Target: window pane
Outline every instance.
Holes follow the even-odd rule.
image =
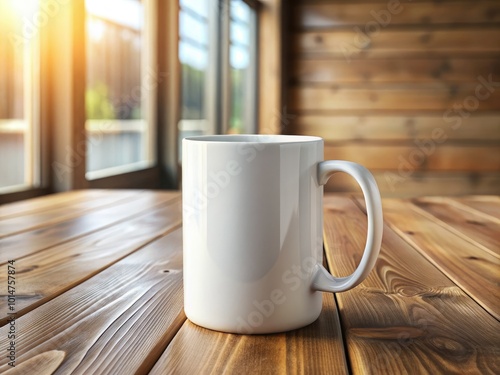
[[[255,30],[255,21],[254,12],[246,3],[241,0],[231,0],[230,17],[231,17],[230,30],[229,62],[230,68],[230,100],[229,133],[250,133],[255,131],[255,92],[256,88],[255,67],[256,66],[254,49],[256,43]]]
[[[87,173],[87,178],[93,178],[108,174],[115,174],[127,170],[119,167],[134,169],[144,168],[151,163],[149,145],[149,125],[147,120],[145,104],[151,79],[148,75],[142,73],[147,71],[144,62],[145,52],[144,6],[142,0],[86,0],[86,45],[87,77],[85,99],[86,108],[87,156]],[[96,173],[110,168],[115,168],[105,173]]]
[[[36,102],[39,98],[35,94],[35,83],[33,78],[38,76],[38,35],[40,30],[27,27],[27,23],[39,12],[38,1],[34,0],[0,0],[0,161],[0,190],[4,192],[37,185],[38,166],[34,159],[39,160],[39,156],[35,151],[38,141],[35,137],[38,124],[37,107]]]
[[[212,63],[210,59],[213,46],[210,45],[209,12],[209,0],[180,0],[179,26],[180,30],[179,55],[182,69],[181,86],[181,120],[178,125],[179,131],[179,160],[181,156],[181,139],[187,136],[206,134],[210,132],[208,125],[208,103],[209,77],[209,68]]]

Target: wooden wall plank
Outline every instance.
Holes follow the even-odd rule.
[[[182,274],[182,230],[177,230],[120,261],[92,278],[16,320],[16,334],[19,338],[16,342],[16,366],[42,353],[50,352],[55,348],[67,354],[56,372],[62,374],[77,373],[90,374],[103,373],[126,374],[147,374],[185,320],[183,309]],[[8,357],[2,356],[0,360],[0,374],[7,370]],[[0,337],[7,337],[8,325],[0,328]]]
[[[297,33],[293,48],[293,53],[306,54],[322,53],[334,57],[353,58],[362,51],[365,55],[381,57],[385,56],[400,57],[405,54],[427,56],[431,53],[436,56],[447,57],[453,55],[465,55],[479,53],[496,54],[500,53],[500,29],[492,28],[462,28],[464,29],[428,30],[384,29],[366,36],[364,30],[310,31]]]
[[[500,171],[500,154],[498,145],[487,146],[475,145],[467,145],[439,144],[428,140],[425,146],[404,146],[365,144],[353,142],[335,145],[325,144],[325,160],[347,160],[357,162],[372,170],[401,170],[403,176],[406,172],[411,173],[417,171],[465,171],[469,170],[482,171]]]
[[[416,87],[404,87],[396,88],[373,86],[354,88],[342,86],[320,87],[293,87],[289,89],[289,101],[290,109],[294,111],[322,111],[326,110],[333,111],[338,110],[343,111],[348,110],[352,111],[365,110],[378,111],[382,110],[389,111],[393,110],[408,111],[440,111],[444,112],[457,106],[467,113],[483,110],[500,110],[500,89],[489,92],[482,88],[481,95],[485,95],[483,100],[479,100],[476,96],[475,88],[482,85],[478,85],[470,87],[457,87],[453,86],[428,88]]]
[[[188,321],[184,324],[154,367],[149,375],[174,373],[185,374],[256,373],[258,374],[289,373],[310,374],[317,373],[344,374],[348,373],[346,360],[343,347],[340,325],[336,305],[332,294],[325,294],[322,313],[318,320],[307,327],[286,333],[269,335],[235,335],[208,330],[195,325]]]
[[[477,214],[470,210],[464,209],[458,205],[454,204],[454,200],[448,198],[436,197],[426,197],[412,200],[412,203],[426,212],[435,217],[437,222],[448,230],[483,249],[492,255],[500,259],[500,220],[491,220],[483,215]],[[500,205],[497,205],[497,209],[500,210]]]
[[[383,205],[384,217],[389,226],[405,240],[413,246],[427,259],[435,265],[480,305],[500,321],[500,291],[497,287],[500,283],[500,259],[487,252],[471,243],[464,242],[462,238],[438,225],[415,210],[413,204],[399,200],[391,200],[385,199]]]
[[[380,140],[399,141],[411,141],[415,139],[432,139],[439,130],[434,129],[442,129],[447,141],[500,141],[500,113],[486,114],[472,114],[468,117],[462,117],[457,114],[453,114],[447,117],[442,114],[436,115],[426,115],[415,113],[407,115],[379,115],[369,114],[347,115],[334,115],[302,114],[298,113],[292,120],[287,130],[290,134],[311,135],[322,137],[326,142],[343,141],[376,141]]]
[[[500,370],[498,359],[498,334],[500,323],[496,320],[391,229],[385,226],[382,248],[375,268],[363,283],[352,290],[336,295],[351,366],[352,374],[383,373],[494,373]],[[325,244],[329,267],[335,275],[345,275],[353,272],[361,257],[366,238],[366,217],[354,203],[346,199],[327,196],[325,200]]]
[[[17,234],[0,239],[0,246],[3,256],[0,260],[0,264],[4,264],[7,260],[4,254],[15,254],[17,260],[25,256],[45,249],[117,223],[131,218],[137,215],[142,215],[147,213],[151,210],[167,203],[172,200],[180,200],[180,194],[171,192],[142,192],[137,197],[124,204],[90,212],[78,217],[54,225]]]
[[[119,260],[157,238],[171,231],[181,225],[181,201],[174,201],[170,204],[156,209],[152,209],[144,215],[117,224],[74,240],[25,257],[16,261],[16,268],[18,273],[22,274],[22,281],[16,286],[16,293],[19,298],[16,304],[16,311],[17,317],[21,316],[90,278]],[[0,326],[8,321],[8,303],[3,303],[0,307]],[[0,282],[7,282],[7,274],[0,275]],[[85,254],[81,253],[82,249],[86,249]]]
[[[432,1],[413,3],[409,3],[405,1],[372,3],[345,3],[299,4],[294,7],[294,18],[293,23],[296,28],[332,28],[356,25],[364,25],[369,22],[376,22],[382,26],[407,25],[472,24],[476,23],[485,24],[500,22],[500,4],[495,0],[481,2],[459,1],[445,3]]]
[[[397,170],[387,170],[385,171],[373,171],[373,174],[383,197],[399,197],[404,198],[433,195],[458,196],[468,194],[500,194],[500,173],[476,173],[430,172],[399,173]],[[330,178],[325,188],[325,191],[336,192],[347,192],[351,191],[361,193],[358,184],[349,176],[342,173],[338,173]]]
[[[444,58],[424,58],[412,59],[399,56],[391,59],[375,59],[368,63],[364,60],[346,60],[308,59],[300,58],[295,60],[291,68],[290,77],[290,82],[294,84],[323,84],[368,83],[393,84],[398,83],[458,83],[469,82],[476,83],[479,76],[487,77],[492,73],[492,80],[496,82],[500,81],[500,60],[496,58]]]

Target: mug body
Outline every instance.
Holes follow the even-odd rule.
[[[229,135],[192,137],[183,140],[182,163],[183,199],[184,303],[186,316],[194,323],[214,330],[238,333],[268,333],[292,330],[312,323],[320,315],[322,304],[322,292],[312,291],[311,284],[315,265],[322,262],[322,188],[317,179],[317,164],[323,160],[323,140],[319,137],[251,135]]]

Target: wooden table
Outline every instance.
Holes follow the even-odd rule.
[[[324,310],[319,319],[309,327],[284,334],[251,336],[226,334],[203,329],[187,321],[183,311],[181,212],[180,194],[176,192],[87,190],[43,197],[0,207],[0,283],[1,287],[0,324],[0,373],[11,374],[158,374],[253,373],[257,374],[296,373],[319,374],[500,373],[500,197],[424,198],[409,201],[388,199],[384,201],[385,230],[382,250],[375,269],[359,287],[345,293],[324,295]],[[329,268],[336,275],[346,275],[353,270],[360,258],[365,239],[366,219],[362,204],[354,198],[329,196],[325,197],[325,250]],[[15,271],[14,310],[15,315],[8,315],[8,269]],[[14,332],[15,368],[8,367],[9,332]],[[16,260],[9,268],[7,260]]]

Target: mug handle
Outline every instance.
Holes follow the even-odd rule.
[[[363,256],[356,270],[350,275],[346,277],[334,277],[320,264],[316,264],[313,276],[312,289],[317,291],[334,292],[340,292],[348,290],[356,286],[365,279],[375,264],[379,253],[382,239],[383,227],[383,219],[380,192],[373,176],[366,168],[356,163],[345,161],[323,161],[318,164],[318,184],[323,185],[326,183],[330,176],[337,172],[344,172],[353,177],[360,186],[365,198],[368,222],[368,227],[367,238]]]

